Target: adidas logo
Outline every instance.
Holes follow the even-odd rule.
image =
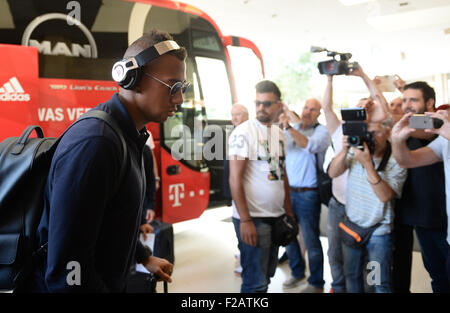
[[[24,91],[24,90],[16,77],[13,77],[1,87],[0,88],[0,101],[30,101],[30,95]]]

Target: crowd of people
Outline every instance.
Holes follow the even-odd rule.
[[[341,120],[333,109],[333,76],[327,75],[327,83],[322,101],[314,98],[306,100],[300,115],[289,109],[282,101],[281,91],[273,81],[265,80],[256,84],[256,117],[239,123],[232,123],[236,126],[229,138],[229,181],[233,203],[233,221],[239,246],[242,283],[240,292],[266,292],[277,265],[279,247],[272,242],[271,233],[275,220],[284,214],[294,217],[300,228],[298,239],[285,246],[292,276],[283,283],[284,288],[300,287],[300,293],[323,293],[324,281],[323,275],[324,261],[319,229],[321,202],[317,168],[323,166],[325,151],[332,145],[334,156],[326,171],[332,179],[332,196],[328,203],[326,234],[328,238],[328,258],[332,276],[331,293],[388,292],[410,292],[413,238],[414,229],[421,247],[423,263],[430,276],[433,293],[449,292],[450,270],[449,266],[450,240],[448,233],[449,184],[448,141],[450,137],[448,105],[437,107],[434,89],[421,80],[407,84],[398,76],[394,83],[402,96],[388,102],[379,87],[379,78],[370,79],[360,65],[347,75],[361,77],[370,94],[354,105],[365,110],[367,132],[373,139],[356,146],[344,134]],[[442,127],[434,129],[414,129],[409,127],[409,120],[413,114],[425,114],[443,121]],[[349,224],[365,234],[361,244],[355,245],[345,240],[345,228],[350,233]],[[309,278],[305,276],[305,249],[308,258]],[[376,275],[368,279],[366,269],[376,269]],[[322,111],[327,125],[321,125],[317,120]],[[242,110],[242,105],[238,105],[232,110]]]
[[[425,82],[404,83],[400,78],[396,83],[403,96],[388,103],[377,87],[376,79],[371,80],[359,66],[349,74],[361,77],[368,88],[370,96],[360,100],[357,106],[365,109],[367,116],[367,129],[375,140],[371,150],[366,142],[360,147],[351,147],[342,129],[342,123],[332,108],[333,76],[328,76],[323,100],[307,99],[300,116],[283,104],[281,91],[275,83],[265,80],[256,85],[256,119],[249,116],[243,105],[234,105],[232,121],[235,127],[229,138],[229,186],[233,202],[233,222],[238,242],[242,272],[242,292],[266,292],[277,267],[279,246],[273,242],[273,227],[280,216],[288,215],[299,223],[301,242],[291,242],[286,248],[292,275],[284,284],[287,289],[304,283],[303,292],[323,292],[324,255],[319,236],[321,200],[317,171],[323,164],[325,151],[332,144],[335,156],[328,169],[332,181],[332,196],[328,204],[327,233],[329,244],[328,255],[333,281],[333,292],[363,292],[365,261],[378,264],[379,276],[373,285],[375,292],[402,292],[410,290],[412,231],[416,231],[422,251],[423,262],[431,278],[434,292],[449,292],[449,255],[450,162],[450,119],[446,107],[437,109],[435,91]],[[186,50],[178,45],[168,33],[153,30],[130,45],[124,55],[124,62],[144,55],[143,63],[125,73],[116,67],[120,89],[110,100],[94,108],[110,113],[124,134],[122,140],[103,120],[87,119],[77,124],[63,136],[54,154],[45,189],[43,214],[36,235],[39,246],[46,248],[44,257],[36,259],[28,280],[21,287],[22,292],[124,292],[130,267],[137,262],[164,281],[172,281],[173,264],[152,254],[138,239],[138,227],[145,235],[153,231],[147,224],[154,218],[154,191],[158,188],[159,179],[153,156],[146,143],[151,141],[145,125],[151,122],[164,122],[183,102],[183,94],[189,85],[186,81]],[[357,248],[343,244],[342,223],[348,220],[362,229],[374,228],[362,247]],[[409,119],[416,113],[424,113],[443,122],[439,129],[416,130],[409,127]],[[80,264],[80,283],[69,283],[67,265],[73,262]],[[306,281],[304,249],[307,253],[310,275]],[[322,110],[327,125],[320,125],[317,120]],[[161,44],[167,47],[160,52],[153,47]],[[126,158],[121,160],[125,146]]]

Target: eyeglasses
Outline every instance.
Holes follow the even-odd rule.
[[[181,92],[184,94],[190,86],[190,82],[185,81],[181,82],[177,82],[171,86],[157,78],[152,75],[148,73],[144,72],[144,74],[161,83],[168,87],[170,90],[169,92],[170,96],[174,96],[181,88]]]
[[[261,104],[266,108],[267,108],[274,104],[280,102],[278,101],[264,101],[254,100],[255,104],[257,107],[261,105]]]

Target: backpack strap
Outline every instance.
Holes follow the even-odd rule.
[[[104,111],[100,110],[90,110],[84,114],[68,127],[59,138],[55,141],[54,146],[55,147],[57,146],[62,138],[74,125],[83,120],[91,118],[95,118],[99,119],[103,121],[110,126],[119,138],[121,142],[122,148],[122,156],[123,154],[121,168],[118,181],[117,182],[114,190],[118,189],[124,176],[126,169],[127,153],[127,149],[126,142],[124,138],[123,133],[121,129],[118,125],[114,118],[108,113]]]
[[[56,149],[56,147],[66,132],[73,126],[77,123],[83,120],[91,118],[96,118],[102,120],[111,127],[116,134],[119,138],[121,142],[123,155],[119,177],[115,185],[113,194],[117,194],[117,190],[118,190],[120,186],[126,171],[127,151],[126,142],[123,135],[122,131],[113,117],[108,113],[104,111],[100,110],[90,110],[84,114],[68,127],[63,133],[55,142],[52,147],[52,149]],[[32,256],[34,262],[36,263],[38,259],[46,257],[47,253],[48,245],[48,241],[35,251]],[[30,128],[29,132],[24,132],[21,138],[25,136],[25,133],[28,133],[27,138],[35,128]]]
[[[121,142],[122,148],[122,156],[123,154],[119,177],[114,190],[117,191],[120,185],[125,174],[126,169],[127,153],[127,149],[126,142],[121,129],[118,125],[116,121],[112,116],[112,115],[104,111],[100,110],[90,110],[81,116],[76,122],[72,124],[69,128],[79,121],[86,119],[92,118],[96,118],[102,120],[111,127],[116,134],[119,138]]]

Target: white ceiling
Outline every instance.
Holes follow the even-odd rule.
[[[412,79],[440,73],[450,73],[450,34],[445,35],[445,30],[450,33],[450,0],[367,0],[361,4],[346,7],[338,0],[185,0],[184,2],[196,6],[212,17],[225,35],[232,35],[245,37],[255,42],[262,52],[266,66],[266,77],[277,75],[280,59],[287,60],[295,58],[301,53],[309,51],[311,45],[322,46],[334,51],[353,53],[352,61],[358,61],[370,76],[393,74],[397,73],[405,79]],[[326,59],[325,52],[314,56],[314,60]]]

